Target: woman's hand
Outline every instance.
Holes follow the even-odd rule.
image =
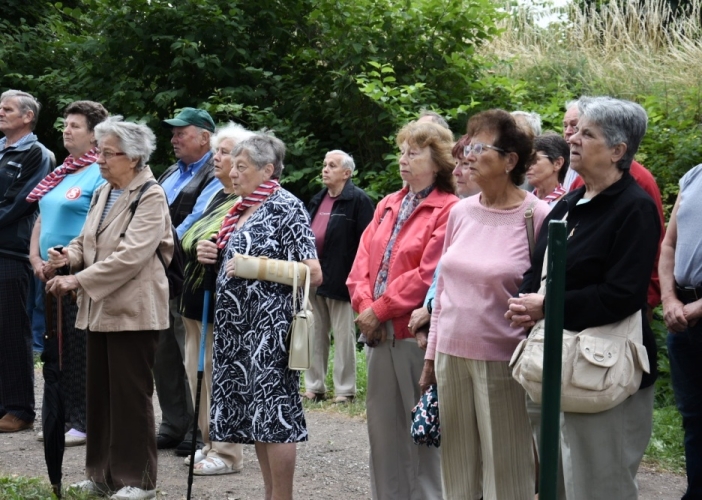
[[[665,324],[669,331],[674,332],[683,332],[688,326],[688,321],[684,312],[684,306],[682,302],[676,298],[670,298],[670,299],[663,301],[663,312]]]
[[[73,290],[79,289],[80,285],[77,279],[74,275],[70,275],[66,276],[57,276],[48,281],[46,285],[46,292],[58,297],[64,295]]]
[[[44,268],[46,264],[43,260],[40,255],[30,255],[30,263],[33,269],[34,275],[38,278],[43,282],[46,282],[48,278],[44,275]]]
[[[366,335],[366,344],[370,347],[377,347],[380,343],[385,342],[387,335],[386,329],[382,327],[377,329],[365,335]]]
[[[226,262],[225,267],[226,277],[231,278],[235,277],[236,265],[236,260],[234,255]]]
[[[544,297],[542,294],[531,293],[529,294],[521,294],[516,298],[510,298],[508,301],[508,310],[504,315],[506,319],[510,320],[510,326],[514,328],[524,327],[525,328],[531,328],[536,322],[544,317],[543,311]]]
[[[52,248],[48,248],[48,253],[49,257],[48,264],[51,268],[55,270],[67,265],[68,265],[68,250],[63,247],[60,253]]]
[[[426,351],[428,343],[428,332],[426,329],[416,330],[415,336],[419,348],[425,351]]]
[[[419,384],[420,389],[423,394],[431,385],[438,383],[437,382],[434,369],[434,360],[425,360],[422,372],[420,377]]]
[[[361,312],[356,319],[355,322],[361,332],[366,335],[367,338],[374,334],[376,330],[378,330],[380,326],[380,322],[376,315],[371,307],[368,307],[365,311]]]
[[[44,262],[42,270],[42,275],[43,273],[44,278],[42,281],[46,282],[51,279],[56,275],[56,269],[51,266],[48,262]]]
[[[413,335],[417,336],[417,329],[422,326],[426,325],[430,321],[431,317],[426,307],[422,307],[414,310],[411,314],[410,320],[408,326],[409,330]]]
[[[198,262],[205,265],[216,264],[218,256],[218,251],[217,245],[213,242],[209,240],[202,240],[198,242],[196,249]],[[234,260],[231,258],[230,262]]]

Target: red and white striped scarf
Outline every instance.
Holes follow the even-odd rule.
[[[95,148],[91,148],[89,151],[76,160],[71,154],[65,159],[64,163],[46,176],[30,193],[26,198],[27,203],[37,202],[58,185],[67,175],[75,172],[96,162],[98,155]]]
[[[232,207],[224,218],[219,232],[217,235],[216,244],[219,249],[223,249],[226,245],[240,217],[247,209],[256,204],[262,203],[272,194],[280,188],[280,184],[277,180],[273,179],[259,185],[254,191]]]

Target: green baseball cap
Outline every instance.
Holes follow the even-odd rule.
[[[192,125],[205,129],[213,133],[215,132],[215,124],[212,118],[208,112],[202,109],[198,109],[189,107],[184,107],[174,118],[162,121],[163,125],[168,128],[177,127],[182,127]]]

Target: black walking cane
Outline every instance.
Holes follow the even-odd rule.
[[[44,390],[42,408],[42,429],[44,440],[44,452],[47,469],[53,492],[57,498],[61,498],[62,465],[65,447],[65,418],[63,400],[60,387],[62,364],[63,325],[62,304],[61,297],[56,297],[55,302],[51,294],[45,294],[47,331],[45,335],[44,349],[41,357],[43,363]],[[56,275],[66,275],[69,271],[68,266],[64,266],[56,271]],[[58,246],[53,249],[62,253],[63,246]]]
[[[211,298],[211,294],[215,287],[215,265],[205,265],[205,272],[203,284],[204,292],[201,335],[200,342],[198,365],[196,398],[195,399],[193,425],[188,480],[187,500],[191,499],[192,488],[197,436],[199,411],[204,367],[204,360],[209,311],[209,306]],[[209,432],[209,429],[203,429],[202,432]]]

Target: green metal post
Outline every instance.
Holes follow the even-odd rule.
[[[543,373],[542,416],[540,454],[539,500],[557,500],[557,483],[559,452],[562,346],[564,307],[566,247],[566,236],[567,228],[566,221],[550,221],[548,228],[548,264],[545,303],[545,331]]]

